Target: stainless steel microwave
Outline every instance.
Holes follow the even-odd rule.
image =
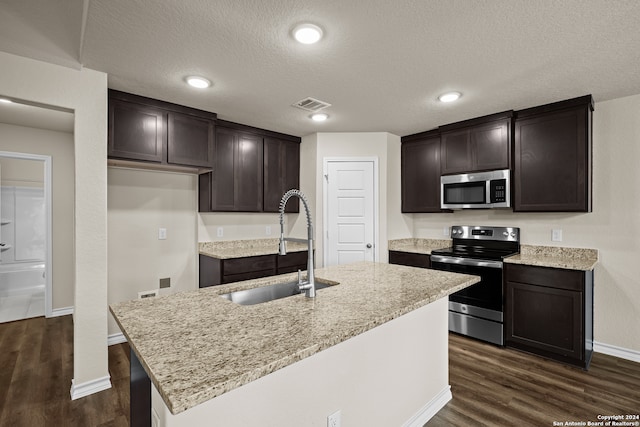
[[[509,169],[492,171],[441,176],[441,209],[460,209],[479,208],[483,209],[492,208],[506,208],[510,207],[510,174]]]

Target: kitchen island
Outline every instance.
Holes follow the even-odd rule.
[[[201,425],[244,426],[248,425],[299,426],[324,426],[328,415],[340,409],[344,425],[421,425],[451,398],[448,383],[447,295],[478,282],[478,277],[410,267],[366,262],[316,269],[316,278],[335,285],[319,291],[315,300],[298,295],[251,306],[241,306],[222,298],[220,294],[295,279],[295,274],[263,278],[145,300],[129,301],[112,306],[111,311],[132,348],[132,360],[137,359],[152,382],[152,415],[161,426]]]

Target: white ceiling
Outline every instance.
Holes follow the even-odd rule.
[[[224,119],[300,136],[316,132],[349,131],[386,131],[402,136],[461,120],[510,109],[520,109],[592,93],[597,102],[640,93],[640,2],[636,0],[323,0],[56,0],[0,0],[0,50],[76,68],[82,66],[108,73],[109,87],[218,113]],[[289,106],[308,95],[330,103],[328,121],[320,124],[310,121],[307,113]],[[317,45],[298,45],[290,36],[292,27],[306,20],[323,27],[326,37]],[[191,74],[203,75],[213,81],[215,86],[200,92],[185,85],[182,78]],[[464,95],[457,103],[444,105],[436,101],[438,95],[449,90],[460,90]]]

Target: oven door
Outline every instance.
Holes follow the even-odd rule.
[[[503,300],[502,261],[481,260],[435,255],[431,254],[431,266],[433,269],[473,275],[480,276],[481,281],[469,287],[450,295],[450,301],[495,311],[502,313],[503,309]]]

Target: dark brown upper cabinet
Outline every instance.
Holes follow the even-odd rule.
[[[506,169],[510,167],[512,132],[512,124],[513,110],[499,113],[439,127],[441,139],[441,175],[492,170]]]
[[[272,137],[264,137],[264,201],[263,210],[266,212],[279,212],[279,207],[280,201],[285,192],[294,188],[299,189],[300,153],[300,145],[298,142],[290,141]],[[294,197],[289,200],[285,208],[285,212],[299,212],[299,199]]]
[[[401,177],[402,213],[433,212],[442,212],[441,208],[440,169],[441,164],[440,157],[441,148],[439,131],[435,130],[403,137],[401,148]]]
[[[514,167],[513,171],[514,185],[514,211],[575,212],[592,212],[592,123],[593,99],[591,95],[585,96],[516,112],[514,146]]]
[[[216,114],[109,89],[108,157],[117,161],[128,161],[139,162],[159,168],[167,167],[192,168],[196,171],[212,169],[214,161],[214,133]]]
[[[214,170],[212,174],[212,188],[211,211],[229,211],[258,212],[262,210],[263,194],[263,142],[260,136],[249,134],[226,128],[218,127],[216,131],[216,156]]]
[[[278,212],[279,202],[284,192],[291,188],[299,188],[300,138],[226,121],[217,121],[215,144],[215,161],[213,172],[199,175],[199,212]],[[298,212],[298,204],[292,201],[287,204],[287,212]]]
[[[167,163],[190,166],[196,166],[206,168],[211,168],[214,163],[214,125],[213,121],[183,114],[170,112],[168,118],[167,159]]]
[[[126,159],[161,163],[163,159],[163,149],[166,132],[166,111],[129,102],[109,99],[109,108],[108,156]]]

